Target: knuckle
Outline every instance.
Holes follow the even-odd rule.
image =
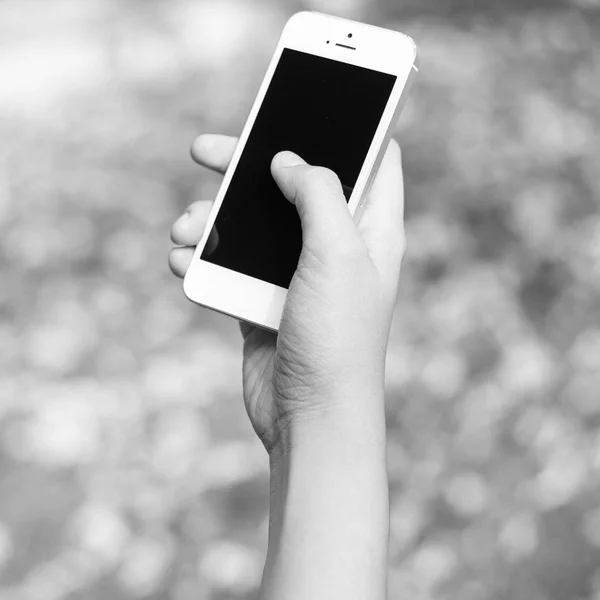
[[[312,167],[313,171],[313,177],[324,184],[331,186],[333,185],[338,186],[340,185],[339,179],[337,175],[330,169],[323,167]]]
[[[200,199],[189,204],[183,212],[182,214],[186,213],[192,214],[196,208],[200,207],[202,202]]]
[[[313,166],[308,166],[304,172],[305,181],[312,187],[313,186],[321,188],[334,189],[340,188],[340,184],[339,179],[333,171],[325,167]]]

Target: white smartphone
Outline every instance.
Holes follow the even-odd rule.
[[[272,178],[270,167],[273,157],[281,150],[294,151],[310,164],[330,168],[340,177],[350,211],[358,222],[366,193],[375,175],[404,102],[412,75],[418,71],[416,45],[411,38],[401,33],[312,12],[299,12],[287,22],[238,143],[208,219],[206,229],[184,279],[184,293],[193,302],[273,331],[278,330],[289,284],[297,266],[302,244],[300,221],[294,206],[285,199]]]

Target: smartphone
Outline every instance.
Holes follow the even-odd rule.
[[[269,165],[279,151],[292,150],[310,164],[330,168],[340,178],[349,209],[358,222],[368,188],[375,175],[404,102],[410,82],[418,70],[416,45],[411,38],[401,33],[313,12],[300,12],[291,17],[283,31],[209,216],[206,229],[184,279],[184,293],[195,303],[273,331],[278,330],[288,288],[297,266],[302,244],[301,226],[295,207],[285,199],[272,178]]]

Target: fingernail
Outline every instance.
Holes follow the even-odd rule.
[[[289,151],[284,151],[279,154],[277,159],[280,165],[287,168],[305,164],[307,163],[300,157],[294,153]]]

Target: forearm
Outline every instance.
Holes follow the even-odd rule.
[[[389,507],[385,447],[385,427],[382,401],[371,405],[370,415],[347,415],[330,423],[316,422],[292,431],[282,450],[271,457],[271,493],[269,545],[260,596],[261,600],[382,600],[386,597],[387,559],[389,531]]]

